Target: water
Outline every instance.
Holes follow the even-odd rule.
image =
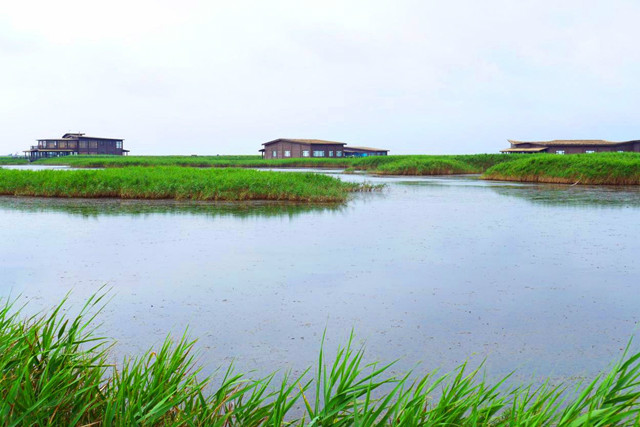
[[[345,179],[388,183],[384,192],[358,195],[344,205],[318,206],[264,203],[222,204],[104,200],[92,201],[0,197],[0,296],[19,295],[31,311],[49,307],[70,291],[75,305],[107,283],[113,299],[101,317],[103,333],[118,340],[113,357],[135,354],[161,341],[167,333],[181,334],[188,325],[190,334],[199,339],[200,361],[211,369],[234,360],[240,370],[254,370],[257,375],[288,367],[298,372],[315,362],[324,329],[329,349],[346,342],[352,327],[359,341],[366,341],[368,360],[399,361],[394,370],[401,373],[414,367],[418,373],[438,368],[448,370],[468,359],[475,365],[486,358],[487,373],[494,378],[518,369],[515,380],[550,378],[558,381],[592,376],[618,357],[639,322],[640,235],[637,223],[640,212],[640,191],[636,188],[561,186],[485,182],[473,177],[382,178],[336,174]]]

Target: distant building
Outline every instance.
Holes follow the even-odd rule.
[[[345,143],[340,142],[311,139],[293,139],[282,138],[263,143],[264,148],[260,150],[264,159],[269,159],[289,158],[320,157],[343,157]]]
[[[314,139],[296,139],[280,138],[261,144],[265,147],[259,150],[263,158],[268,159],[293,158],[337,158],[349,156],[354,156],[387,155],[389,150],[369,148],[367,147],[348,147],[345,143],[341,142],[330,141]]]
[[[574,154],[604,152],[640,152],[640,140],[636,140],[619,142],[600,140],[563,140],[541,141],[521,141],[509,140],[511,147],[500,151],[506,153],[538,153],[542,152],[560,154]]]
[[[347,157],[356,157],[379,156],[384,156],[388,155],[389,150],[376,148],[366,147],[344,146],[344,155]]]
[[[56,157],[72,155],[95,155],[99,154],[112,155],[125,155],[130,151],[123,148],[123,139],[86,136],[84,133],[66,133],[61,138],[37,139],[38,144],[24,151],[26,157],[33,161],[41,158]]]

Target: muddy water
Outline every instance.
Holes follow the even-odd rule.
[[[482,182],[473,177],[429,178],[382,178],[341,175],[345,179],[385,182],[388,188],[378,194],[361,194],[342,206],[256,204],[213,204],[122,201],[78,201],[0,198],[0,296],[20,295],[32,311],[57,303],[68,291],[76,304],[105,284],[111,288],[112,300],[101,317],[103,333],[118,340],[113,357],[139,352],[159,342],[168,332],[181,333],[188,325],[191,336],[198,337],[202,363],[213,368],[234,359],[240,369],[264,373],[283,368],[303,369],[314,362],[324,328],[329,347],[344,342],[352,327],[358,339],[367,342],[369,360],[399,360],[398,372],[416,367],[418,372],[439,368],[446,370],[469,358],[474,364],[486,358],[489,375],[498,376],[518,368],[518,378],[538,378],[549,375],[557,379],[591,376],[617,357],[635,330],[640,316],[640,227],[640,193],[637,188],[577,187]]]

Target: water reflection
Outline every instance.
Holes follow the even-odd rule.
[[[313,212],[339,212],[345,209],[346,204],[317,204],[311,205],[302,203],[257,201],[245,202],[211,202],[160,200],[85,199],[28,198],[24,197],[0,197],[0,210],[30,212],[34,213],[47,212],[58,212],[85,217],[114,216],[143,216],[155,214],[188,215],[199,215],[213,217],[237,217],[241,218],[262,217],[276,217],[280,216],[293,217],[301,214]]]
[[[556,206],[612,207],[617,208],[640,207],[640,188],[628,186],[576,186],[541,184],[528,184],[526,185],[491,185],[490,188],[499,195],[523,199],[534,204]]]

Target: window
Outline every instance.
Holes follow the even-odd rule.
[[[342,157],[342,151],[336,151],[336,157]]]
[[[565,151],[563,150],[556,150],[556,154],[563,155],[565,154]]]
[[[62,140],[59,144],[59,148],[67,148],[67,143],[63,141]]]
[[[79,148],[83,148],[86,149],[88,147],[87,142],[88,141],[80,141],[79,144]]]
[[[303,157],[309,157],[309,151],[307,150],[303,150],[302,153]]]
[[[287,150],[285,150],[284,153],[284,157],[291,157],[291,151]]]
[[[616,151],[619,153],[623,153],[625,151],[621,150]]]
[[[70,148],[77,148],[77,143],[75,142],[67,142],[67,147]]]
[[[329,157],[333,157],[334,153],[333,151],[329,151]]]
[[[122,149],[123,143],[122,141],[116,141],[116,148],[118,149]]]
[[[92,148],[97,148],[97,141],[90,141],[89,143],[89,147]]]
[[[593,150],[586,150],[585,153],[590,154],[592,154],[596,152]]]
[[[319,151],[313,151],[313,156],[316,157],[324,157],[324,151],[317,150]]]
[[[277,157],[277,151],[275,150],[272,151],[272,156],[273,158]]]

